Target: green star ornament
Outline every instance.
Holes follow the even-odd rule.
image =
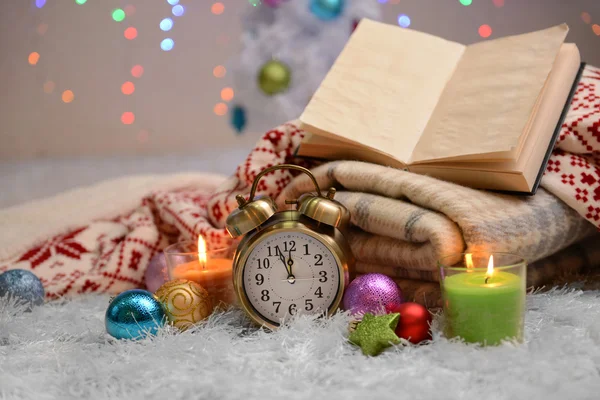
[[[366,312],[361,322],[357,325],[355,330],[349,335],[349,341],[355,345],[360,346],[364,355],[375,356],[379,354],[386,348],[393,344],[397,344],[401,341],[395,333],[395,329],[399,321],[400,313],[395,313],[376,316]]]

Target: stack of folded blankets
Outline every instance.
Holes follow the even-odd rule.
[[[205,174],[152,177],[133,177],[78,190],[53,198],[0,212],[0,220],[9,236],[0,245],[0,271],[12,268],[30,269],[42,279],[49,298],[92,292],[114,293],[144,285],[143,275],[150,258],[175,240],[194,239],[201,233],[213,248],[232,244],[224,228],[227,215],[237,207],[236,194],[247,195],[256,175],[266,167],[284,163],[293,163],[310,168],[323,191],[332,186],[337,189],[336,199],[348,208],[352,216],[349,240],[356,259],[358,273],[380,272],[393,277],[402,289],[406,299],[437,307],[440,300],[437,260],[445,254],[481,251],[499,251],[519,254],[528,260],[528,286],[552,285],[594,272],[600,265],[600,98],[592,93],[600,82],[600,70],[587,67],[539,190],[535,196],[515,196],[476,190],[396,169],[354,161],[338,161],[322,164],[293,158],[304,133],[293,121],[266,133],[234,175],[228,178]],[[308,177],[288,170],[276,170],[260,180],[257,193],[274,197],[283,209],[286,201],[314,189]]]

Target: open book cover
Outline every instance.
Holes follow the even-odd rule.
[[[582,65],[577,45],[564,43],[569,28],[564,24],[540,31],[481,42],[467,46],[424,33],[364,19],[357,28],[300,117],[303,129],[308,132],[297,151],[298,156],[325,159],[353,159],[391,166],[476,188],[530,194],[536,191],[579,78]]]

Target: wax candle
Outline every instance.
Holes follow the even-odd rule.
[[[494,268],[493,261],[494,255],[489,255],[488,268],[456,268],[443,270],[441,283],[444,303],[445,321],[445,336],[450,337],[459,336],[467,342],[480,343],[488,345],[495,345],[506,339],[515,339],[519,341],[523,338],[525,301],[525,263],[519,263],[505,267]],[[471,257],[465,257],[467,264],[471,261]]]
[[[207,251],[204,239],[200,236],[197,243],[183,242],[170,246],[164,251],[169,269],[169,276],[171,280],[180,279],[185,279],[193,281],[201,285],[210,294],[214,301],[215,305],[228,305],[235,304],[236,301],[232,278],[232,259],[228,257],[228,249],[223,249]]]
[[[206,289],[211,296],[218,302],[222,301],[226,304],[233,304],[234,298],[234,293],[232,285],[232,260],[224,259],[208,259],[203,266],[199,261],[192,261],[175,266],[172,271],[172,275],[173,279],[186,279],[196,282]]]

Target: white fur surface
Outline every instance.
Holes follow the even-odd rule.
[[[274,399],[373,399],[413,400],[420,399],[600,399],[600,292],[556,290],[528,296],[526,342],[521,345],[506,344],[500,347],[484,348],[446,340],[436,333],[433,344],[421,346],[397,346],[374,358],[365,357],[354,347],[346,342],[348,317],[340,314],[327,321],[296,320],[290,327],[271,333],[243,327],[247,323],[239,311],[215,315],[204,325],[180,335],[167,328],[157,337],[137,342],[114,340],[104,332],[104,314],[108,301],[108,297],[84,297],[69,301],[52,302],[25,314],[5,301],[0,304],[0,398],[5,399]]]

